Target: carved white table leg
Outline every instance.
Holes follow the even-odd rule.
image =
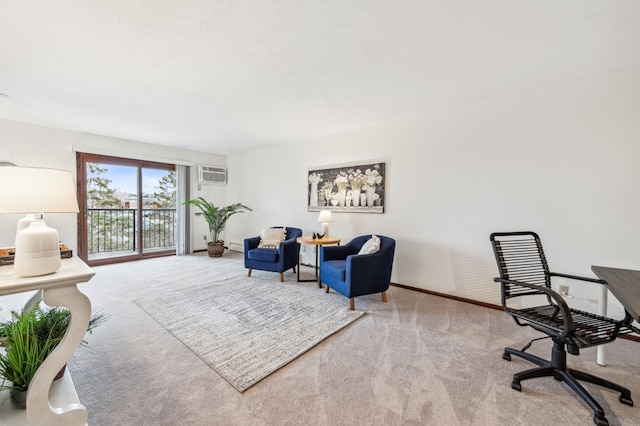
[[[30,426],[77,426],[85,425],[87,421],[87,412],[85,406],[79,403],[73,403],[63,407],[54,407],[50,404],[48,394],[54,378],[59,371],[69,360],[84,338],[90,320],[91,310],[91,301],[74,285],[62,287],[43,289],[43,301],[50,306],[62,306],[68,308],[71,314],[69,326],[62,340],[54,350],[46,359],[38,369],[29,388],[27,398],[27,418]]]
[[[27,312],[31,310],[31,309],[42,301],[42,290],[39,290],[29,299],[23,308],[23,312]]]

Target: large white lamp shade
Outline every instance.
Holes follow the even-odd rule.
[[[323,235],[325,238],[329,236],[329,222],[332,222],[332,215],[330,210],[321,210],[317,220],[318,222],[322,222],[322,230]]]
[[[43,213],[79,213],[72,173],[67,171],[41,168],[2,166],[0,170],[0,213],[31,213],[32,217],[28,215],[18,223],[18,231],[16,235],[15,246],[14,271],[17,275],[28,277],[50,274],[58,270],[61,265],[58,235],[56,230],[47,226],[43,219]]]

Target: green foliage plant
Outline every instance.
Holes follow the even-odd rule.
[[[160,179],[157,187],[158,191],[154,191],[153,196],[153,202],[151,203],[154,208],[163,209],[176,209],[176,175],[175,171],[167,171],[169,172]]]
[[[49,339],[57,339],[56,345],[62,339],[70,323],[71,315],[67,308],[59,307],[54,307],[45,309],[39,304],[32,309],[35,313],[35,332],[42,341]],[[91,334],[94,328],[106,321],[107,315],[100,312],[95,314],[91,317],[86,331]],[[82,340],[81,345],[86,346],[88,345],[87,341]],[[15,318],[16,313],[12,313]]]
[[[41,363],[55,346],[54,342],[41,339],[36,332],[36,318],[35,309],[21,315],[16,316],[15,320],[3,325],[3,331],[7,337],[5,353],[0,356],[0,373],[3,377],[1,389],[9,388],[15,391],[27,391],[32,379]],[[8,386],[7,381],[11,383]]]
[[[13,311],[11,315],[11,320],[0,324],[0,339],[5,347],[4,353],[0,353],[0,374],[2,378],[0,389],[10,389],[15,392],[27,390],[38,368],[63,338],[71,319],[71,315],[68,309],[59,307],[44,309],[38,304],[31,309],[21,313]],[[106,321],[107,315],[103,313],[96,313],[90,320],[87,330],[90,334],[94,328]],[[86,346],[87,342],[83,340],[81,345]]]
[[[240,203],[236,203],[225,207],[216,207],[213,203],[206,201],[203,197],[199,197],[184,202],[185,205],[193,205],[201,210],[195,214],[204,217],[208,224],[211,240],[212,243],[221,242],[220,238],[220,234],[224,229],[229,218],[235,214],[247,211],[252,211],[252,209]]]
[[[88,208],[123,208],[124,206],[122,202],[118,197],[115,189],[110,187],[112,180],[102,176],[102,174],[109,172],[108,171],[104,164],[94,163],[87,163],[88,170],[87,187]]]

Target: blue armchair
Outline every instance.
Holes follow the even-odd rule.
[[[250,277],[253,269],[276,272],[280,273],[280,281],[284,282],[283,272],[292,268],[295,274],[298,260],[300,245],[295,240],[302,235],[302,231],[298,228],[286,227],[286,240],[280,243],[277,249],[271,248],[259,248],[260,236],[248,238],[244,240],[244,260],[245,268],[248,268],[248,276]],[[271,227],[274,228],[283,228],[281,227]]]
[[[380,236],[380,250],[371,254],[358,254],[364,244],[370,239],[373,235],[364,235],[355,238],[347,244],[340,246],[322,246],[320,253],[320,279],[326,286],[326,293],[331,288],[349,298],[350,310],[354,309],[354,297],[381,292],[383,302],[387,302],[386,293],[390,283],[395,247],[395,240],[384,236]]]

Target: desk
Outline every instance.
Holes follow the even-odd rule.
[[[300,256],[298,256],[298,263],[297,282],[305,282],[318,281],[318,285],[321,289],[322,286],[318,272],[318,246],[335,244],[339,245],[341,238],[326,236],[320,239],[307,236],[297,237],[297,243],[307,245],[313,245],[315,252],[315,269],[316,279],[307,280],[300,280]]]
[[[29,306],[42,300],[49,306],[65,306],[71,313],[71,320],[67,331],[62,341],[44,361],[35,373],[28,392],[26,409],[14,409],[8,399],[8,391],[0,391],[0,424],[39,426],[68,426],[85,425],[87,421],[87,410],[78,400],[68,369],[61,380],[53,382],[54,377],[71,357],[85,336],[91,313],[91,304],[87,296],[78,290],[77,284],[89,281],[95,273],[83,261],[76,257],[68,259],[63,259],[61,269],[53,274],[35,277],[19,277],[13,273],[13,265],[0,266],[0,296],[28,291],[39,290],[27,304]]]
[[[636,321],[640,321],[640,271],[606,267],[598,266],[592,266],[592,270],[595,274],[599,278],[607,282],[606,286],[616,298],[631,315]]]
[[[592,270],[597,277],[607,282],[606,285],[602,286],[599,307],[599,315],[607,316],[607,290],[611,290],[610,291],[636,321],[640,321],[640,271],[622,269],[598,266],[592,266]],[[606,365],[604,348],[604,344],[597,347],[597,363],[602,366]]]

